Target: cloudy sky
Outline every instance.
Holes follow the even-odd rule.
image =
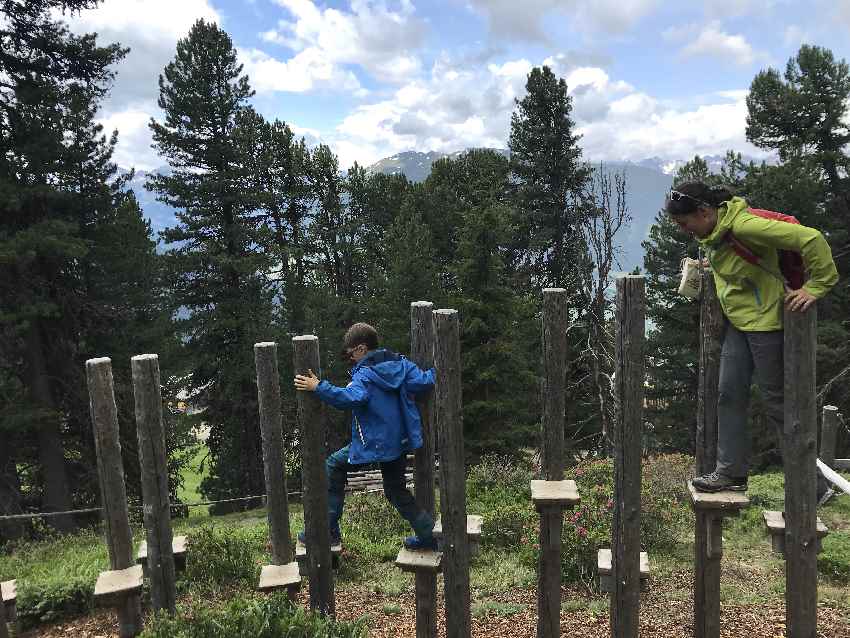
[[[568,82],[586,160],[637,160],[653,156],[671,160],[734,149],[760,156],[745,140],[746,92],[755,73],[769,66],[782,68],[803,42],[830,47],[838,58],[850,58],[850,0],[694,0],[690,2],[651,0],[250,0],[105,0],[98,9],[67,18],[74,32],[98,32],[104,40],[120,42],[132,50],[117,69],[117,81],[101,115],[107,127],[121,132],[117,160],[120,166],[150,169],[164,164],[150,147],[149,118],[159,118],[157,77],[174,55],[176,43],[199,17],[215,21],[231,35],[255,91],[254,104],[265,116],[284,120],[311,143],[321,140],[336,150],[343,168],[358,160],[363,165],[404,150],[449,152],[472,146],[505,147],[515,98],[522,95],[527,73],[535,65],[547,64]]]

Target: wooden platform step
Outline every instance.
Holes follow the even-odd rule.
[[[470,552],[473,556],[480,552],[480,547],[481,531],[483,523],[483,517],[479,515],[467,515],[467,535],[469,542]],[[443,531],[441,518],[438,518],[433,529],[433,534],[437,541],[438,545],[438,551],[442,551]]]
[[[300,586],[301,582],[301,578],[298,562],[292,562],[285,565],[266,565],[262,567],[258,590],[263,591],[271,591],[283,588],[289,588]]]
[[[688,483],[688,491],[692,506],[696,510],[713,512],[721,516],[736,516],[743,509],[749,506],[749,500],[744,492],[728,491],[710,493],[697,491],[690,480]]]
[[[172,538],[172,551],[175,562],[175,568],[178,570],[185,568],[185,561],[187,549],[187,538],[184,534]],[[141,564],[146,564],[148,551],[146,541],[142,541],[137,552],[137,562]]]
[[[402,571],[413,572],[422,570],[424,571],[437,572],[441,571],[442,558],[443,554],[437,551],[416,551],[403,548],[399,552],[396,560],[396,564]]]
[[[16,586],[17,580],[11,580],[0,583],[0,592],[2,592],[2,597],[3,603],[7,605],[12,605],[16,604],[16,593],[17,591]]]
[[[555,481],[531,480],[531,494],[534,505],[538,508],[558,505],[564,507],[573,507],[579,503],[580,499],[575,481],[571,480]]]
[[[4,606],[5,616],[5,621],[10,631],[10,636],[19,636],[19,630],[17,622],[16,597],[17,595],[16,580],[11,580],[0,583],[0,597]]]
[[[611,575],[612,555],[611,549],[607,548],[599,548],[597,556],[597,567],[600,578],[600,589],[604,592],[612,592],[614,588]],[[650,566],[647,552],[640,552],[639,560],[640,578],[640,590],[645,592],[650,574]]]
[[[296,561],[299,567],[301,576],[307,576],[308,570],[307,562],[308,552],[306,545],[298,540],[296,543]],[[340,556],[342,551],[342,544],[331,545],[332,569],[337,570],[339,567]]]
[[[94,595],[97,598],[111,598],[124,596],[141,592],[143,584],[143,570],[141,565],[135,565],[128,568],[120,570],[105,571],[100,573],[95,586]]]
[[[785,551],[785,522],[784,513],[779,511],[772,511],[764,510],[763,517],[772,541],[772,551],[779,554],[784,555]],[[816,550],[819,554],[822,550],[822,540],[829,532],[828,528],[819,517],[816,520]]]

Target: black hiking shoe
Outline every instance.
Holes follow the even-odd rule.
[[[700,477],[695,477],[692,481],[694,488],[703,492],[711,492],[730,491],[743,492],[747,490],[747,477],[730,477],[716,471]]]

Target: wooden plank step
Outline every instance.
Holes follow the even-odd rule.
[[[414,572],[422,570],[436,573],[441,571],[442,557],[442,553],[434,551],[416,551],[403,548],[399,551],[396,561],[396,566],[403,571]]]
[[[476,541],[480,540],[483,521],[483,517],[479,515],[467,515],[467,534],[470,539]],[[433,535],[437,538],[442,538],[443,531],[441,518],[438,518],[433,529]]]
[[[300,559],[301,558],[306,558],[308,554],[306,545],[299,541],[297,541],[296,546],[296,557]],[[331,545],[331,555],[337,556],[341,554],[342,550],[342,544]]]
[[[531,480],[531,490],[532,500],[536,507],[559,505],[566,507],[571,507],[579,503],[580,499],[575,481],[571,480],[557,481]]]
[[[262,567],[258,590],[263,591],[270,591],[278,589],[300,586],[301,578],[299,570],[299,566],[297,562],[292,562],[285,565],[266,565]]]
[[[744,492],[728,491],[724,491],[711,493],[701,492],[694,487],[691,481],[688,481],[688,490],[693,509],[704,511],[712,511],[722,516],[735,516],[743,509],[749,506],[749,500]]]
[[[611,571],[612,557],[612,552],[610,548],[601,548],[598,550],[597,561],[598,573],[601,575],[610,575]],[[640,552],[640,578],[645,579],[649,577],[650,573],[650,568],[648,554],[647,552]]]
[[[785,551],[785,520],[784,513],[779,511],[770,511],[766,510],[762,512],[764,520],[771,537],[772,547],[773,552],[784,555]],[[819,554],[822,550],[822,540],[829,532],[828,528],[819,517],[816,520],[816,550]]]
[[[135,565],[128,568],[120,570],[104,571],[99,574],[95,587],[94,594],[95,598],[127,595],[141,592],[143,584],[143,570],[141,565]]]
[[[3,602],[8,605],[16,603],[16,579],[14,580],[7,581],[0,583],[0,590]]]
[[[185,556],[186,552],[187,542],[185,534],[173,537],[172,544],[172,551],[175,558]],[[137,555],[137,562],[143,562],[147,560],[147,544],[146,540],[140,543]]]

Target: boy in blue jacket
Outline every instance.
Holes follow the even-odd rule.
[[[328,504],[331,545],[339,544],[341,540],[339,521],[342,513],[348,472],[356,470],[353,466],[378,462],[381,468],[384,495],[411,525],[416,535],[404,539],[405,548],[420,550],[435,550],[437,546],[432,534],[434,522],[429,513],[419,508],[405,483],[405,458],[407,453],[422,446],[422,431],[419,413],[411,395],[427,392],[434,386],[435,370],[423,371],[406,358],[387,349],[379,348],[378,332],[369,324],[357,323],[350,327],[344,338],[343,356],[352,363],[351,382],[345,387],[339,387],[317,377],[311,369],[308,375],[297,375],[294,380],[296,390],[316,392],[322,401],[338,409],[352,410],[351,443],[329,456],[326,462],[329,484]],[[305,541],[301,532],[298,540]]]

